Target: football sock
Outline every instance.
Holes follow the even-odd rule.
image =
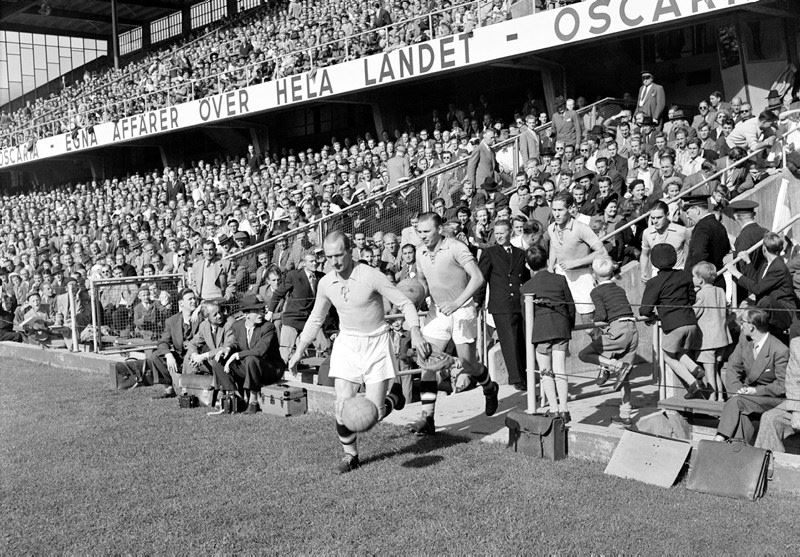
[[[394,383],[391,388],[384,401],[384,407],[382,415],[380,419],[382,420],[387,416],[395,409],[401,410],[404,404],[401,404],[402,390],[402,386],[398,383]],[[381,409],[379,407],[379,414]]]
[[[357,435],[343,424],[336,421],[336,429],[339,440],[345,453],[352,456],[357,456],[358,453],[357,448]]]
[[[481,374],[476,377],[476,381],[485,389],[490,386],[492,382],[489,374],[487,366],[482,366],[482,370]]]
[[[420,381],[420,391],[421,407],[422,411],[426,413],[427,416],[432,417],[434,416],[435,406],[437,394],[438,386],[436,381]]]

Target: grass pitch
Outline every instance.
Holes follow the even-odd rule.
[[[673,554],[800,555],[796,499],[772,494],[754,504],[692,493],[680,487],[665,490],[602,475],[603,465],[571,459],[557,463],[532,460],[497,446],[447,435],[420,439],[383,423],[360,439],[363,469],[341,477],[332,471],[341,454],[330,417],[313,414],[287,420],[264,415],[208,417],[203,409],[179,410],[176,400],[151,401],[158,388],[119,392],[109,389],[107,377],[6,362],[0,365],[0,555],[55,554],[462,554]]]

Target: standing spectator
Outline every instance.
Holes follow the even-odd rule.
[[[272,319],[280,301],[286,299],[282,319],[282,325],[280,341],[281,358],[288,360],[291,349],[294,345],[298,335],[305,325],[313,307],[318,281],[324,274],[316,271],[316,255],[308,251],[303,257],[302,267],[287,273],[284,282],[273,295],[267,307],[266,320]],[[327,343],[320,343],[318,338],[318,345],[327,347]]]
[[[710,211],[707,196],[688,196],[683,198],[685,213],[690,225],[693,226],[692,232],[684,268],[689,272],[698,262],[705,261],[712,263],[719,272],[723,266],[723,260],[730,252],[730,245],[727,233],[724,227]],[[714,285],[725,288],[724,278],[720,272]]]
[[[411,173],[410,164],[406,155],[406,149],[405,145],[400,144],[396,146],[395,155],[386,162],[386,166],[389,173],[389,189],[397,186],[401,180],[409,178]]]
[[[201,301],[219,300],[231,296],[233,284],[230,289],[224,263],[218,258],[216,245],[213,240],[205,240],[202,245],[204,255],[193,264],[190,275],[191,287]]]
[[[706,371],[688,356],[692,335],[696,334],[697,320],[692,307],[695,301],[695,291],[693,282],[685,271],[674,268],[677,256],[674,247],[669,244],[663,243],[655,246],[651,253],[651,263],[659,270],[659,274],[647,281],[639,310],[641,316],[655,320],[656,311],[664,334],[661,347],[665,362],[687,387],[684,399],[705,398],[706,394],[703,380]]]
[[[697,352],[695,359],[705,370],[705,382],[709,389],[709,400],[722,401],[720,367],[723,357],[723,352],[731,343],[731,337],[727,324],[727,303],[724,289],[714,286],[717,271],[709,262],[699,262],[692,270],[693,280],[696,290],[696,300],[694,304],[694,309],[698,324],[698,333],[693,340],[693,347]]]
[[[567,110],[567,104],[563,97],[557,97],[555,101],[556,111],[552,117],[552,128],[555,133],[555,140],[561,142],[565,145],[580,145],[583,135],[583,131],[581,128],[580,118],[575,110]]]
[[[571,419],[568,406],[568,379],[566,365],[566,353],[575,323],[575,305],[572,298],[571,289],[563,276],[547,271],[547,254],[541,246],[533,245],[526,251],[526,263],[531,272],[531,279],[522,286],[521,295],[532,294],[535,299],[532,337],[526,341],[534,344],[541,382],[552,413],[554,410],[567,424]]]
[[[745,252],[763,239],[768,230],[758,224],[755,219],[758,202],[749,200],[732,201],[727,208],[732,212],[734,219],[740,227],[740,231],[734,242],[733,250],[736,257]],[[736,265],[743,276],[753,277],[762,266],[764,259],[763,251],[758,249],[751,252],[744,260]],[[738,300],[743,300],[747,294],[743,287],[740,287]]]
[[[510,222],[504,220],[499,220],[494,223],[495,244],[482,251],[478,263],[489,289],[488,311],[492,315],[509,377],[509,382],[519,390],[526,390],[524,326],[520,293],[521,286],[529,280],[530,274],[525,264],[525,252],[509,243],[511,230]]]
[[[466,176],[469,181],[476,189],[480,187],[489,179],[493,182],[495,181],[495,174],[499,169],[494,152],[491,148],[495,141],[495,132],[493,128],[487,128],[483,132],[481,141],[469,156],[467,164]]]
[[[536,117],[533,113],[526,116],[525,125],[521,127],[519,137],[519,153],[524,165],[530,160],[539,158],[540,146],[539,136],[535,130],[536,126]]]
[[[742,332],[737,345],[727,363],[728,391],[731,395],[728,401],[724,405],[715,440],[739,439],[752,445],[756,437],[753,423],[761,414],[778,406],[784,400],[786,370],[789,358],[789,349],[769,333],[769,314],[763,310],[752,308],[744,311],[741,320]]]
[[[641,71],[642,85],[639,90],[637,106],[637,110],[657,123],[659,122],[666,104],[664,87],[655,83],[653,74],[648,70]]]

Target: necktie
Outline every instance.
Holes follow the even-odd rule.
[[[252,328],[247,328],[247,347],[250,348],[252,336],[254,329]]]
[[[316,278],[314,274],[309,272],[308,277],[311,288],[313,294],[316,294]]]
[[[189,339],[191,335],[191,323],[184,322],[183,325],[183,340],[185,341]]]

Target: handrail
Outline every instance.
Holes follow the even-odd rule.
[[[730,261],[721,268],[718,274],[721,274],[729,271],[733,269],[738,262],[744,261],[745,257],[762,247],[764,241],[763,238],[745,251],[738,254]],[[798,213],[777,230],[775,233],[782,233],[788,229],[800,220],[800,213]]]
[[[340,218],[352,208],[361,207],[374,202],[382,197],[386,197],[397,192],[404,191],[424,183],[434,177],[460,167],[467,166],[467,159],[463,158],[431,170],[420,176],[402,183],[377,195],[355,203],[335,213],[318,218],[304,225],[268,238],[258,243],[223,257],[223,259],[231,259],[240,257],[265,247],[282,239],[291,237],[315,228],[336,218]],[[578,114],[587,112],[605,103],[618,100],[612,97],[606,97],[577,110]],[[496,151],[517,141],[519,136],[514,136],[493,145],[491,150]],[[534,129],[537,133],[553,125],[549,122]]]
[[[275,72],[279,66],[280,61],[298,53],[310,52],[334,44],[344,43],[346,52],[348,43],[360,36],[371,35],[383,31],[387,33],[390,27],[403,26],[415,21],[425,19],[430,20],[429,31],[433,39],[432,21],[434,16],[473,4],[479,10],[483,0],[470,0],[470,1],[454,5],[447,8],[441,8],[423,15],[392,23],[388,25],[330,41],[299,49],[264,60],[226,70],[204,77],[190,79],[193,92],[196,84],[204,83],[215,79],[219,81],[222,76],[249,69],[255,66],[261,67],[271,62],[275,62]],[[55,118],[37,124],[33,124],[10,133],[21,133],[56,123],[60,123],[63,118]],[[149,95],[157,95],[168,89],[159,89],[136,97],[136,99]],[[74,114],[82,118],[98,110],[88,110]],[[479,21],[476,21],[477,27],[481,26]],[[346,53],[345,58],[350,56]],[[263,79],[262,83],[267,81]],[[128,102],[127,98],[124,102]]]
[[[718,171],[696,184],[685,190],[671,200],[661,199],[666,201],[673,202],[686,196],[690,193],[696,190],[721,176],[726,172],[738,166],[749,159],[766,151],[766,147],[756,151]],[[601,237],[599,241],[604,242],[610,239],[614,236],[630,228],[642,220],[649,217],[652,209],[645,213]]]

